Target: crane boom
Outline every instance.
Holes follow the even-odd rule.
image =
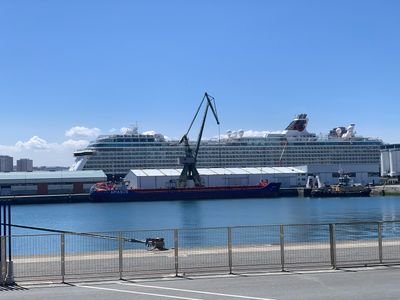
[[[215,99],[211,96],[205,93],[203,98],[186,133],[183,136],[179,142],[184,144],[185,157],[180,157],[179,162],[183,165],[183,169],[180,175],[178,182],[178,187],[187,187],[187,180],[193,180],[195,186],[201,186],[201,181],[200,176],[196,168],[197,156],[198,156],[201,140],[203,133],[209,107],[211,109],[218,125],[220,124],[215,107]],[[201,107],[206,99],[206,106],[203,117],[197,141],[195,150],[193,151],[190,147],[188,139],[188,135],[192,127],[194,122],[197,117]]]
[[[197,160],[197,156],[199,151],[200,144],[204,128],[208,110],[210,108],[212,111],[218,126],[220,124],[219,121],[217,114],[211,101],[212,98],[215,101],[213,97],[208,95],[206,92],[205,94],[202,101],[203,104],[205,98],[207,101],[206,108],[204,114],[203,119],[199,133],[199,134],[194,155],[195,160]]]

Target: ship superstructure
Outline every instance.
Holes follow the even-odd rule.
[[[318,136],[307,131],[308,118],[306,114],[299,114],[282,132],[264,132],[256,136],[247,136],[245,130],[231,131],[219,139],[212,139],[202,140],[201,145],[202,150],[197,157],[197,166],[201,168],[226,167],[293,166],[320,164],[339,165],[353,164],[351,165],[374,164],[379,165],[382,140],[357,136],[354,130],[354,123],[347,127],[339,127],[332,129],[327,136]],[[184,155],[184,150],[177,140],[167,140],[163,135],[155,133],[145,134],[134,128],[122,134],[116,134],[99,137],[85,148],[74,153],[76,160],[70,170],[103,170],[108,176],[125,176],[130,169],[182,168],[177,159]],[[189,142],[191,146],[195,147],[195,142]]]

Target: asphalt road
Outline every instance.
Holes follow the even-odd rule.
[[[400,265],[391,267],[357,268],[334,270],[299,272],[230,275],[224,276],[212,276],[177,278],[167,278],[154,280],[118,281],[83,283],[72,285],[23,285],[10,289],[0,289],[0,299],[33,300],[38,299],[83,299],[88,300],[93,299],[97,300],[106,299],[134,299],[141,300],[164,299],[185,299],[190,300],[201,299],[205,300],[218,299],[251,299],[255,300],[268,299],[282,300],[293,299],[356,299],[370,300],[381,299],[400,299]]]

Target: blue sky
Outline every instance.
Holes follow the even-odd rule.
[[[16,157],[33,156],[35,165],[71,164],[73,149],[94,138],[96,134],[138,123],[141,131],[154,130],[171,137],[180,137],[186,130],[203,94],[206,90],[216,98],[221,124],[221,132],[231,129],[260,130],[281,130],[298,113],[309,113],[309,132],[325,133],[333,127],[355,123],[357,132],[362,135],[382,138],[385,142],[400,142],[398,119],[400,92],[400,1],[286,1],[251,0],[185,1],[102,1],[2,0],[0,4],[0,88],[1,117],[0,154],[10,154]],[[210,136],[218,135],[218,129],[210,118],[205,135]],[[66,132],[78,125],[92,130],[75,130]]]

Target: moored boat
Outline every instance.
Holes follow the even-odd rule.
[[[345,174],[341,174],[339,178],[339,183],[335,185],[330,185],[324,186],[317,188],[312,189],[310,196],[313,197],[364,197],[369,196],[371,192],[371,188],[367,186],[360,184],[353,184],[350,177]]]
[[[259,185],[245,186],[226,186],[204,187],[176,188],[144,189],[128,189],[126,185],[122,184],[118,185],[115,184],[99,183],[93,186],[90,193],[90,197],[92,201],[104,202],[125,201],[151,201],[174,200],[210,199],[254,198],[262,198],[275,197],[279,195],[280,183],[273,182],[269,183],[264,179]]]

